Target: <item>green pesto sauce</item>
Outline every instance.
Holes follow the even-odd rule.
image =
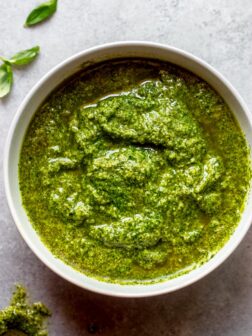
[[[44,321],[50,314],[50,313],[46,306],[39,302],[30,305],[28,301],[25,289],[18,285],[9,306],[1,311],[0,312],[0,335],[9,336],[46,336],[48,335],[47,331],[43,328]]]
[[[245,138],[229,108],[222,99],[208,84],[191,73],[167,63],[148,60],[131,59],[110,61],[84,70],[59,88],[47,99],[36,113],[29,127],[22,148],[19,167],[21,192],[24,206],[33,225],[42,240],[54,255],[81,272],[104,281],[122,283],[150,283],[181,275],[206,262],[226,243],[239,222],[250,183],[250,169],[249,150]]]

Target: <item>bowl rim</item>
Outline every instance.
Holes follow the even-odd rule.
[[[222,74],[206,62],[198,57],[188,52],[173,46],[149,41],[121,41],[117,42],[107,43],[83,50],[67,58],[55,66],[50,70],[32,87],[19,106],[10,126],[5,145],[3,165],[4,165],[4,183],[8,206],[15,223],[21,235],[27,244],[37,257],[50,269],[64,279],[80,287],[98,293],[118,297],[132,298],[149,297],[164,294],[178,290],[190,285],[201,279],[221,265],[227,259],[240,243],[249,229],[251,224],[251,218],[247,220],[239,235],[230,247],[226,249],[221,258],[202,271],[200,271],[190,279],[186,279],[183,283],[170,287],[168,286],[161,289],[156,288],[158,284],[170,282],[169,279],[160,283],[139,285],[144,287],[149,286],[154,289],[147,293],[139,291],[139,293],[114,292],[113,290],[104,289],[98,286],[92,286],[82,283],[61,271],[52,263],[48,261],[46,256],[31,242],[25,229],[21,222],[12,197],[9,172],[10,158],[10,150],[15,130],[29,100],[35,95],[37,90],[41,87],[43,83],[53,76],[61,69],[83,57],[93,53],[101,51],[109,48],[126,47],[148,47],[160,49],[167,52],[172,52],[184,57],[197,64],[198,64],[211,73],[223,84],[236,99],[241,107],[242,111],[248,120],[250,129],[252,130],[252,117],[247,106],[238,92]],[[237,234],[235,230],[224,246]],[[208,260],[203,266],[209,264]],[[93,279],[91,276],[86,275],[88,278]],[[197,268],[202,270],[202,265]],[[239,221],[237,228],[241,225]],[[222,249],[216,253],[217,256]],[[100,284],[104,282],[98,280]],[[137,285],[128,285],[132,287]],[[123,287],[128,286],[122,284]],[[51,254],[53,253],[48,249]],[[39,235],[36,233],[39,239]]]

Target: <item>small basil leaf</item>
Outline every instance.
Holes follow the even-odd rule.
[[[11,66],[5,63],[0,66],[0,98],[1,98],[5,96],[10,92],[13,81],[13,75],[12,71]]]
[[[6,63],[8,62],[14,65],[16,65],[20,66],[28,64],[34,60],[37,56],[39,54],[40,48],[39,46],[38,46],[33,47],[33,48],[21,51],[16,54],[6,61]]]
[[[43,3],[33,10],[32,11],[28,16],[26,20],[25,25],[27,27],[35,25],[45,20],[51,16],[56,12],[57,8],[57,0],[50,0],[44,3]]]

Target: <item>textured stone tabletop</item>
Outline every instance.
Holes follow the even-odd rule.
[[[15,83],[11,94],[0,102],[0,280],[0,306],[7,304],[14,284],[20,282],[27,286],[33,299],[44,301],[53,312],[49,328],[51,336],[77,336],[93,334],[102,335],[139,336],[144,335],[159,336],[252,336],[252,233],[251,229],[239,247],[227,261],[210,275],[192,286],[174,293],[158,297],[145,299],[121,299],[102,296],[80,289],[64,281],[44,266],[34,255],[26,245],[18,233],[8,208],[4,191],[2,165],[4,144],[10,124],[21,101],[35,83],[49,70],[58,63],[74,53],[98,44],[122,40],[146,40],[160,42],[182,48],[204,59],[224,74],[238,90],[252,110],[252,4],[250,0],[60,0],[56,15],[45,23],[31,29],[22,28],[27,14],[34,6],[38,4],[40,0],[0,0],[0,53],[9,56],[17,51],[40,44],[42,53],[36,61],[25,69],[15,71]]]

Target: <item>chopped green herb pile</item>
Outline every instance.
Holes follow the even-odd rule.
[[[21,286],[17,286],[16,290],[13,295],[10,306],[0,311],[0,335],[9,336],[47,336],[48,334],[43,325],[45,320],[50,314],[48,308],[43,304],[39,302],[31,304],[27,301],[27,295],[25,289]]]

